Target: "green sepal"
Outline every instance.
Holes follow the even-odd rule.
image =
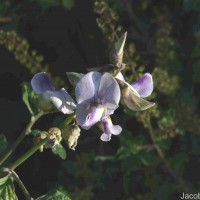
[[[116,41],[114,45],[116,53],[120,55],[123,54],[123,51],[126,40],[127,34],[127,32],[125,32],[119,39],[117,42]]]
[[[23,97],[22,95],[23,100],[31,114],[32,115],[36,114],[38,111],[37,106],[38,96],[33,90],[30,83],[28,82],[23,82],[22,85],[23,93]]]

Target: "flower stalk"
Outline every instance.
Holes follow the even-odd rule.
[[[10,156],[21,142],[25,137],[27,135],[31,132],[31,129],[32,127],[35,123],[44,113],[42,111],[37,114],[32,116],[31,117],[31,118],[29,122],[24,130],[12,145],[11,147],[7,149],[7,150],[4,154],[0,159],[0,165],[2,165],[5,160]]]
[[[11,170],[13,170],[23,163],[25,161],[31,156],[43,145],[44,145],[47,139],[46,138],[42,140],[37,143],[23,155],[17,160],[9,166],[7,168]]]
[[[34,200],[31,196],[23,183],[20,179],[17,173],[14,171],[7,168],[4,168],[3,171],[10,174],[8,175],[11,176],[18,185],[22,191],[26,199],[27,200]]]

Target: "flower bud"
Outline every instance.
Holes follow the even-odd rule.
[[[77,147],[77,142],[80,135],[80,131],[81,131],[78,125],[70,125],[66,127],[62,130],[62,136],[65,141],[70,149],[71,149],[75,150],[76,145]]]
[[[115,44],[114,46],[114,50],[115,51],[111,52],[110,59],[111,63],[117,66],[118,68],[123,69],[124,69],[125,66],[122,61],[123,59],[123,51],[127,35],[127,32],[125,32]]]
[[[62,139],[61,132],[61,130],[60,129],[56,127],[53,127],[49,129],[47,138],[47,142],[45,143],[45,147],[47,148],[51,148],[60,143]]]
[[[38,105],[38,108],[46,112],[51,112],[55,110],[54,106],[53,105],[50,101],[45,98],[44,97],[43,95],[39,95],[38,102],[37,101]]]

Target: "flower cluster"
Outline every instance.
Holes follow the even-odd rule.
[[[102,141],[109,141],[112,135],[117,135],[121,133],[122,129],[119,125],[113,125],[110,115],[111,116],[119,106],[120,101],[130,109],[136,111],[146,110],[155,104],[144,99],[144,98],[149,96],[153,90],[153,82],[151,74],[146,73],[138,80],[131,84],[126,82],[121,72],[124,67],[122,61],[122,57],[120,57],[120,62],[115,63],[114,67],[118,73],[113,74],[109,73],[109,70],[93,71],[86,74],[80,74],[73,72],[67,74],[70,81],[75,87],[75,91],[76,103],[64,88],[56,91],[47,74],[43,72],[36,74],[31,81],[32,87],[36,93],[41,94],[45,102],[52,102],[57,109],[65,114],[69,114],[75,112],[75,119],[78,125],[84,129],[88,130],[94,125],[98,123],[103,131],[101,138]],[[126,32],[121,40],[121,46],[119,43],[118,52],[113,55],[123,55],[123,47],[125,42]]]

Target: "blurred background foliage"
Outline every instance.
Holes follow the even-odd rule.
[[[73,92],[72,88],[67,80],[65,72],[72,71],[86,73],[86,68],[101,66],[108,63],[110,51],[114,43],[124,31],[128,31],[128,36],[124,56],[126,68],[123,72],[128,82],[133,82],[145,72],[152,72],[155,89],[149,100],[156,102],[156,106],[146,111],[140,112],[133,112],[125,108],[118,109],[113,117],[114,123],[122,125],[123,131],[119,137],[113,137],[109,143],[104,143],[99,140],[100,131],[95,127],[88,131],[82,130],[76,151],[67,150],[67,157],[64,161],[46,151],[36,154],[20,167],[17,171],[32,195],[35,197],[47,192],[53,188],[61,188],[66,191],[73,200],[92,200],[97,199],[126,200],[171,200],[180,198],[183,192],[196,193],[200,191],[199,157],[200,151],[200,90],[200,0],[166,0],[162,1],[150,0],[96,0],[92,1],[64,0],[19,0],[2,0],[0,4],[0,57],[0,84],[0,106],[1,132],[6,135],[8,142],[12,142],[20,132],[27,121],[29,114],[21,99],[22,94],[20,84],[24,81],[29,81],[35,72],[48,71],[57,86],[63,86]],[[36,125],[37,129],[48,129],[65,117],[61,114],[53,114],[41,119]],[[23,143],[13,157],[18,156],[33,143],[30,135]],[[16,185],[17,193],[21,194]],[[2,140],[6,139],[2,135]]]

